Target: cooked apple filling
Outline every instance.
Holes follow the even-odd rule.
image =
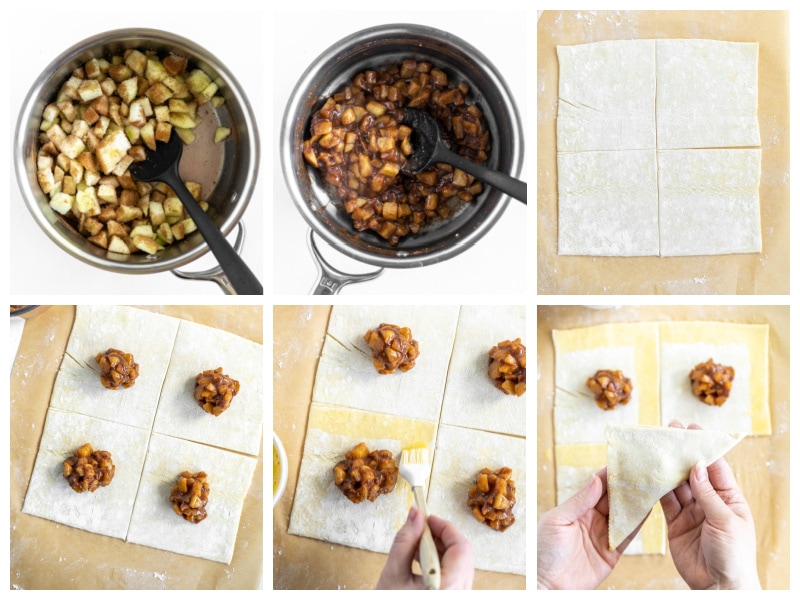
[[[169,500],[172,504],[175,512],[184,519],[196,524],[203,520],[208,516],[205,508],[208,502],[210,489],[206,473],[202,471],[194,474],[188,471],[184,471],[179,476],[176,484],[171,490]]]
[[[512,511],[516,503],[515,492],[515,483],[511,478],[512,468],[504,467],[496,471],[486,468],[482,469],[476,476],[476,483],[468,492],[467,506],[471,508],[473,515],[477,520],[498,531],[504,531],[516,522]]]
[[[710,358],[706,362],[696,365],[689,375],[693,393],[701,400],[707,404],[714,406],[720,406],[725,403],[730,394],[735,373],[734,368],[716,363]]]
[[[612,410],[619,404],[625,405],[631,397],[632,387],[630,379],[624,376],[620,370],[598,370],[595,374],[587,380],[586,385],[595,396],[595,401],[599,407],[605,410]]]
[[[399,369],[403,372],[408,371],[415,366],[415,360],[419,354],[419,346],[417,341],[412,339],[412,333],[409,327],[400,327],[391,324],[381,323],[377,329],[367,331],[363,338],[372,351],[372,359],[375,369],[382,374],[393,374]]]
[[[194,398],[205,411],[215,416],[219,415],[230,407],[233,398],[239,392],[240,386],[238,382],[222,372],[222,367],[212,370],[206,370],[196,376],[195,383]]]
[[[519,338],[512,341],[506,340],[491,348],[488,353],[489,359],[488,375],[496,387],[505,393],[520,396],[526,392],[526,349]]]
[[[97,353],[96,360],[100,369],[100,377],[102,385],[108,389],[116,390],[121,387],[125,388],[129,388],[133,386],[139,374],[139,364],[134,361],[133,355],[110,347],[105,353]]]
[[[403,236],[420,231],[423,226],[437,218],[448,218],[459,203],[468,202],[482,191],[482,184],[461,170],[445,164],[437,164],[415,175],[406,175],[401,172],[412,151],[410,127],[403,124],[405,118],[404,107],[411,107],[429,113],[438,121],[446,144],[455,152],[477,163],[486,163],[489,147],[489,132],[484,126],[480,107],[467,102],[469,88],[465,83],[451,84],[447,72],[428,63],[407,59],[384,70],[370,70],[356,74],[350,85],[329,97],[311,119],[308,138],[303,142],[303,156],[309,164],[321,170],[326,182],[334,186],[339,199],[358,231],[373,230],[391,245],[397,245]]]
[[[379,495],[391,493],[396,485],[398,474],[398,469],[390,450],[377,450],[370,452],[365,443],[363,441],[346,453],[345,459],[336,464],[333,470],[335,484],[351,502],[358,503],[367,500],[374,502]]]
[[[74,452],[72,456],[66,459],[63,464],[63,474],[72,489],[79,493],[86,491],[94,492],[99,487],[104,487],[110,485],[115,473],[115,467],[109,451],[95,451],[90,444],[86,443]]]

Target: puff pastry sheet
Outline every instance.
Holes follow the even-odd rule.
[[[440,422],[446,424],[524,436],[527,393],[522,396],[508,395],[497,389],[487,375],[489,349],[503,341],[519,338],[525,343],[526,329],[525,306],[463,306],[460,311],[455,341],[449,365]]]
[[[758,44],[707,40],[623,40],[559,47],[559,104],[557,124],[559,255],[620,256],[682,256],[761,252],[759,189],[761,156],[760,143],[758,116]]]
[[[724,254],[760,252],[762,247],[759,198],[761,149],[721,149],[693,150],[658,151],[658,189],[660,221],[660,251],[662,256],[712,255]]]
[[[712,148],[754,146],[760,145],[759,125],[757,116],[758,98],[758,44],[701,39],[691,40],[656,40],[656,77],[658,89],[656,99],[658,149]]]
[[[75,321],[54,387],[47,418],[23,511],[85,530],[183,554],[230,563],[242,507],[257,460],[228,450],[259,454],[262,419],[262,346],[226,332],[139,309],[117,306],[77,306]],[[73,493],[62,476],[62,462],[87,441],[96,449],[110,451],[117,470],[111,484],[92,493]],[[208,519],[195,526],[175,515],[168,501],[169,491],[180,472],[193,469],[207,471],[212,488]],[[217,418],[205,413],[193,399],[194,378],[200,371],[221,366],[243,386],[229,409]],[[107,391],[101,384],[94,355],[111,347],[132,353],[141,370],[134,387]],[[190,437],[202,445],[176,438]],[[175,437],[152,433],[159,430]],[[145,452],[150,466],[145,469]],[[167,478],[173,483],[166,489]]]
[[[232,558],[244,500],[251,483],[258,459],[192,442],[154,433],[151,437],[128,534],[127,541],[169,551],[229,564]],[[195,525],[177,516],[168,500],[172,488],[183,471],[207,473],[210,488],[206,519]]]
[[[608,442],[609,544],[612,551],[635,529],[660,498],[687,479],[692,467],[701,461],[708,465],[714,462],[744,438],[746,434],[664,427],[609,426],[606,433]]]
[[[354,446],[363,441],[370,450],[390,450],[399,464],[402,448],[421,447],[428,448],[429,456],[433,455],[437,423],[362,411],[349,408],[312,403],[296,491],[288,532],[294,534],[378,552],[388,553],[396,532],[405,522],[413,498],[406,481],[400,477],[393,493],[380,495],[374,502],[353,503],[334,485],[333,468]]]
[[[562,152],[645,149],[655,148],[656,136],[656,124],[654,110],[654,99],[656,91],[655,40],[624,40],[620,41],[608,41],[572,46],[558,46],[557,51],[560,69],[557,132],[557,151]]]
[[[439,433],[428,499],[429,512],[454,522],[472,543],[474,555],[474,566],[479,569],[522,574],[526,573],[526,497],[527,483],[525,453],[526,439],[442,425]],[[516,504],[513,510],[516,522],[505,531],[499,532],[476,520],[466,506],[469,489],[474,485],[477,473],[484,468],[497,470],[503,467],[512,468],[511,478],[516,484]]]
[[[323,348],[315,379],[312,401],[432,421],[437,421],[440,413],[448,363],[454,340],[459,310],[457,306],[339,306],[333,307]],[[418,341],[420,354],[411,370],[387,375],[378,373],[372,363],[370,350],[363,337],[367,330],[378,327],[382,322],[410,328],[414,339]]]

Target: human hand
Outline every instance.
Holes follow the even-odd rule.
[[[749,507],[735,480],[733,473],[723,457],[707,467],[699,463],[691,470],[689,479],[663,497],[661,502],[668,528],[668,540],[674,563],[679,573],[692,589],[760,589],[756,564],[756,538],[753,520]],[[671,422],[670,427],[684,427],[680,422]],[[702,429],[692,423],[688,429]]]
[[[537,570],[538,587],[546,589],[594,589],[609,575],[627,546],[639,530],[641,524],[614,550],[609,550],[608,531],[608,521],[609,507],[607,489],[607,468],[593,475],[585,486],[561,505],[554,508],[544,514],[538,524],[538,547]]]
[[[474,575],[472,547],[470,542],[453,523],[432,515],[428,519],[428,524],[439,553],[441,572],[441,589],[471,589]],[[388,559],[377,584],[377,589],[426,589],[422,576],[413,574],[411,570],[413,559],[417,556],[425,521],[424,516],[418,508],[412,506],[407,521],[397,533],[389,553]]]

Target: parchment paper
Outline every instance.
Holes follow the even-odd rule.
[[[789,294],[789,32],[788,11],[545,11],[538,20],[537,43],[538,163],[537,290],[541,294]],[[702,38],[729,41],[759,42],[759,66],[758,115],[763,149],[760,194],[763,251],[758,254],[682,257],[594,257],[557,255],[557,198],[556,127],[558,84],[557,45],[572,45],[604,40],[656,38]]]
[[[757,536],[757,557],[760,582],[764,589],[789,589],[790,509],[789,501],[790,479],[789,438],[789,306],[631,306],[596,309],[579,306],[541,306],[538,310],[537,334],[538,348],[538,412],[537,435],[538,470],[538,518],[556,503],[553,425],[554,365],[553,329],[567,329],[616,322],[707,320],[743,323],[765,323],[770,325],[769,361],[770,397],[773,434],[769,436],[747,437],[726,455],[754,516]],[[599,588],[605,589],[687,589],[686,583],[680,578],[667,549],[667,555],[623,556],[609,577]]]
[[[273,314],[273,428],[285,447],[289,464],[288,480],[285,494],[273,510],[273,589],[374,589],[386,560],[386,555],[288,534],[287,529],[296,487],[316,368],[319,360],[330,313],[330,306],[275,306]],[[526,579],[522,576],[476,570],[473,588],[478,589],[524,589]]]
[[[35,460],[54,383],[74,321],[74,306],[52,306],[48,310],[28,319],[16,359],[12,367],[10,385],[10,446],[11,476],[10,513],[10,589],[255,589],[263,586],[263,444],[251,487],[245,500],[232,563],[228,565],[150,548],[76,529],[20,512]],[[161,306],[141,308],[223,329],[259,343],[263,340],[262,306]]]

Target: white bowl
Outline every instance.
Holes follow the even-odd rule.
[[[274,461],[273,464],[273,507],[275,506],[284,493],[287,484],[288,474],[288,459],[283,445],[275,432],[273,430],[273,462],[275,453],[277,453],[279,465],[278,482],[277,489],[275,485]]]

